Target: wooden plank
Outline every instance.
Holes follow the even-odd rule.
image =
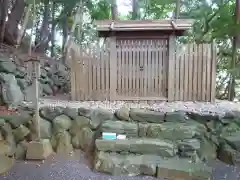
[[[148,78],[147,74],[148,76],[148,57],[147,59],[148,55],[148,40],[143,40],[144,42],[144,48],[143,46],[144,50],[144,58],[143,56],[144,60],[143,58],[144,64],[144,68],[143,81],[144,79],[143,85],[144,91],[143,96],[147,96],[148,95],[147,90]]]
[[[192,52],[189,52],[188,49],[188,44],[185,50],[186,51],[186,55],[184,61],[184,74],[181,75],[184,76],[183,79],[184,83],[183,81],[184,85],[184,91],[183,95],[184,93],[183,97],[184,95],[183,100],[185,101],[189,100],[188,94],[189,96],[188,87],[189,85],[188,80],[188,76],[189,72],[188,74],[189,66],[188,68],[189,63],[189,59],[192,55]]]
[[[153,81],[151,78],[152,68],[152,64],[153,64],[151,59],[151,55],[153,50],[153,43],[152,41],[154,40],[149,40],[148,43],[148,47],[147,62],[147,70],[148,68],[147,73],[147,93],[148,95],[151,94],[151,81]]]
[[[207,69],[206,76],[206,85],[207,83],[206,90],[206,101],[211,101],[211,77],[212,79],[211,74],[212,76],[211,71],[211,48],[210,44],[204,44],[206,51],[206,58],[205,56],[207,63],[206,71]]]
[[[179,51],[179,47],[176,48],[175,59],[175,77],[174,81],[175,79],[175,84],[174,89],[175,93],[174,100],[180,100],[180,80],[179,82],[180,75],[179,77],[180,71],[180,60],[181,56],[180,58],[181,55]]]
[[[74,65],[75,61],[74,56],[74,52],[71,48],[70,51],[71,56],[69,57],[71,57],[70,61],[71,77],[71,100],[75,101],[74,100],[76,99],[75,94],[76,94],[75,89],[76,91],[75,80],[75,75],[76,71],[74,67],[75,67]]]
[[[163,46],[162,45],[163,41],[162,39],[158,39],[157,41],[156,39],[157,49],[158,49],[157,54],[156,60],[155,62],[157,61],[157,63],[155,63],[155,67],[156,67],[155,70],[156,70],[154,74],[155,74],[155,77],[154,77],[156,85],[155,83],[155,89],[156,89],[154,93],[154,96],[162,96],[162,57],[163,49],[162,51]]]
[[[116,100],[123,101],[165,101],[168,100],[164,97],[162,97],[156,96],[158,97],[150,96],[144,97],[128,96],[118,96],[114,99]]]
[[[189,65],[188,76],[188,100],[191,101],[193,96],[193,61],[191,57],[192,57],[191,55],[190,58],[188,60]],[[191,44],[188,44],[187,48],[189,49],[187,50],[189,53],[193,52],[193,46],[195,45]]]
[[[139,73],[140,77],[139,84],[140,87],[139,92],[140,94],[138,95],[143,96],[144,92],[144,84],[143,86],[144,80],[144,72],[146,67],[144,67],[144,47],[143,49],[144,45],[144,41],[142,40],[140,40],[139,49],[140,53],[138,54],[140,54],[139,61],[140,59]],[[142,68],[144,69],[141,69]]]
[[[197,99],[197,64],[198,58],[197,56],[193,56],[193,94],[192,101],[196,101]],[[196,46],[193,46],[193,51],[196,51]]]
[[[168,97],[168,101],[172,101],[174,100],[173,98],[174,78],[174,66],[175,60],[174,58],[175,44],[176,46],[175,41],[175,36],[173,35],[172,34],[169,38],[169,47],[168,58],[169,56],[168,64],[169,62],[168,69]]]
[[[106,92],[106,84],[104,75],[105,73],[104,74],[105,69],[104,64],[105,64],[104,51],[102,47],[100,53],[101,53],[100,58],[100,62],[101,78],[101,82],[100,80],[101,88],[102,100],[106,100],[106,94],[105,96]]]
[[[216,50],[214,44],[211,44],[211,87],[210,100],[211,102],[215,102],[216,90],[216,61],[217,59],[216,54]]]
[[[132,41],[130,40],[128,40],[129,45],[128,50],[129,66],[129,96],[133,96],[134,92],[133,94],[133,61],[132,46]]]
[[[126,49],[125,53],[126,57],[126,65],[125,63],[126,75],[125,73],[126,77],[126,83],[125,81],[126,85],[125,83],[126,87],[125,87],[126,89],[126,96],[130,96],[130,88],[129,86],[130,82],[129,84],[130,78],[129,80],[130,70],[130,66],[129,51],[129,41],[126,41]]]
[[[110,100],[110,68],[109,64],[110,62],[109,53],[109,49],[110,48],[106,47],[105,58],[105,76],[106,86],[106,90],[107,100]],[[116,71],[115,73],[117,73]],[[117,57],[116,58],[117,60]]]
[[[117,86],[116,81],[117,79],[116,75],[117,69],[117,65],[116,60],[117,62],[116,55],[116,37],[114,36],[113,35],[110,39],[110,70],[111,74],[110,79],[110,91],[111,95],[110,96],[110,100],[114,100],[116,97],[116,92]]]
[[[139,41],[135,41],[136,49],[135,65],[136,75],[136,96],[138,97],[140,96],[139,91],[140,87],[139,85],[140,75],[139,71],[140,59],[140,52],[139,45]]]
[[[163,74],[164,72],[163,77],[163,92],[164,92],[163,96],[166,97],[167,97],[167,77],[168,79],[167,75],[168,69],[167,70],[168,64],[168,54],[167,56],[168,50],[168,40],[166,39],[164,39],[164,45],[163,49],[164,47],[163,56]]]
[[[133,92],[134,96],[137,96],[137,92],[136,89],[137,91],[136,82],[136,77],[137,79],[136,72],[136,63],[137,59],[136,61],[137,57],[136,59],[137,53],[135,41],[132,40],[132,44],[133,56]]]
[[[183,54],[184,55],[180,56],[180,63],[179,61],[180,65],[180,73],[179,73],[177,78],[179,78],[180,84],[180,94],[179,98],[180,96],[179,100],[182,101],[184,100],[184,88],[185,88],[184,84],[185,86],[184,81],[185,72],[184,69],[184,62],[187,55],[187,54],[186,52],[182,50],[180,51],[183,51]]]

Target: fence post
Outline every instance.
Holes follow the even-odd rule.
[[[216,47],[214,43],[212,43],[211,46],[211,89],[210,100],[212,103],[215,102],[216,90],[216,57],[217,59],[216,51]]]
[[[168,56],[169,60],[168,58],[168,86],[167,97],[168,101],[173,101],[174,99],[174,64],[176,63],[175,60],[175,54],[176,46],[175,37],[174,35],[170,35],[169,37],[169,41]]]
[[[117,82],[116,83],[117,79],[117,57],[116,36],[114,35],[110,37],[110,101],[115,100],[116,96]]]

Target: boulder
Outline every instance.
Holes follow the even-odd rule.
[[[229,145],[235,149],[235,150],[240,151],[240,131],[233,133],[232,133],[229,135],[224,137],[223,135],[222,137]]]
[[[16,70],[16,66],[14,62],[12,60],[6,59],[1,58],[0,61],[0,72],[9,73],[14,73]]]
[[[145,109],[131,108],[130,111],[130,118],[135,121],[142,122],[147,123],[145,122],[154,123],[160,123],[164,122],[165,114],[166,113],[161,112],[153,111]]]
[[[91,114],[91,109],[86,108],[82,107],[81,107],[79,108],[78,109],[78,113],[80,116],[84,116],[85,117],[90,118]]]
[[[209,139],[205,136],[202,136],[200,140],[200,148],[198,152],[198,154],[199,158],[203,161],[207,161],[214,160],[217,158],[217,148],[216,144]]]
[[[71,143],[71,138],[70,134],[66,131],[62,131],[64,132],[60,132],[55,135],[55,139],[53,145],[54,147],[55,145],[55,149],[56,153],[64,153],[62,154],[71,153],[73,151],[73,147]]]
[[[9,151],[9,146],[7,141],[1,140],[0,143],[0,155],[7,155]]]
[[[4,175],[2,174],[6,173],[11,169],[15,162],[14,158],[11,158],[5,155],[0,155],[0,175]]]
[[[225,143],[221,144],[221,145],[218,150],[218,156],[219,160],[220,160],[225,163],[232,165],[234,165],[239,166],[240,164],[240,152],[235,150],[229,145]]]
[[[114,119],[113,118],[113,113],[107,110],[108,109],[95,108],[97,109],[92,109],[90,113],[91,124],[93,128],[97,128],[99,124],[100,124],[105,121],[110,120]]]
[[[53,123],[53,133],[55,134],[59,132],[66,131],[64,130],[69,130],[69,127],[70,129],[72,123],[71,119],[67,116],[63,114],[63,115],[58,116],[54,118]]]
[[[188,112],[186,113],[189,118],[198,122],[201,123],[205,124],[207,122],[212,120],[215,121],[219,121],[219,115],[215,114],[207,113],[202,113],[202,114],[194,112]]]
[[[15,158],[18,160],[24,160],[26,158],[26,154],[29,142],[28,144],[28,142],[24,140],[24,141],[19,142],[17,145],[16,149]]]
[[[128,152],[142,154],[152,154],[159,155],[163,157],[172,157],[176,155],[177,149],[175,145],[171,142],[167,140],[153,139],[147,138],[141,138],[137,139],[133,138],[134,139],[116,140],[111,140],[97,139],[95,143],[96,143],[96,146],[97,150],[101,151],[114,152]]]
[[[129,121],[130,117],[129,109],[125,107],[123,107],[121,108],[115,112],[115,116],[120,120],[127,121]]]
[[[26,127],[24,125],[20,125],[19,127],[13,130],[13,132],[16,142],[18,142],[24,140],[24,139],[30,132],[30,130]]]
[[[3,100],[8,106],[12,106],[16,107],[24,100],[24,96],[19,86],[18,85],[17,81],[14,75],[12,74],[8,74],[0,73],[0,77],[2,80],[3,81],[2,86],[2,94]]]
[[[48,95],[48,96],[53,94],[53,91],[50,85],[48,84],[41,84],[43,91],[44,94]]]
[[[82,150],[86,150],[88,149],[88,145],[89,145],[93,137],[93,133],[94,134],[92,130],[88,127],[83,127],[77,134],[72,137],[72,141],[73,147],[77,149],[81,148]]]
[[[182,111],[175,111],[173,112],[167,112],[165,117],[165,121],[168,122],[185,122],[186,120],[185,115],[186,117],[186,113]]]
[[[110,120],[103,122],[101,129],[102,132],[110,132],[120,134],[124,134],[128,136],[126,137],[138,137],[138,124],[129,122],[121,121],[113,121]]]
[[[52,107],[46,106],[41,108],[40,107],[39,113],[41,117],[51,122],[58,116],[62,115],[63,113],[64,108],[62,107]]]
[[[42,139],[39,141],[32,141],[28,144],[27,148],[26,159],[29,160],[44,160],[52,154],[53,154],[53,152],[51,144],[49,140],[47,139]]]
[[[116,176],[130,176],[145,175],[154,176],[156,173],[156,163],[154,163],[156,160],[161,159],[159,156],[149,155],[135,155],[133,154],[123,155],[115,153],[111,153],[103,152],[100,151],[97,155],[95,160],[95,164],[94,168],[99,172],[103,172]],[[145,163],[146,160],[150,161],[148,162],[150,163]]]
[[[173,158],[171,159],[163,160],[158,163],[157,168],[157,177],[166,179],[170,179],[189,180],[207,180],[211,179],[212,175],[212,168],[211,168],[204,164],[199,162],[200,163],[193,163],[189,162],[189,159],[181,159]]]
[[[13,129],[14,127],[14,129],[19,127],[20,125],[24,125],[28,122],[32,120],[32,116],[30,115],[26,112],[21,112],[21,114],[13,115],[0,115],[0,119],[1,118],[3,119],[10,124]]]
[[[196,153],[194,152],[198,152],[200,149],[200,140],[196,139],[185,139],[181,141],[179,141],[177,142],[178,148],[178,154],[182,157],[191,157]]]
[[[87,127],[91,127],[90,125],[90,121],[92,121],[88,118],[83,116],[77,116],[72,122],[72,124],[69,130],[69,131],[71,135],[75,135],[82,129],[80,128]]]
[[[204,133],[206,130],[204,126],[203,125],[196,122],[193,122],[189,121],[185,123],[184,123],[164,122],[166,123],[158,124],[150,124],[147,131],[147,137],[158,138],[158,137],[167,139],[175,141],[177,140],[190,139],[194,137],[195,135],[204,134]]]
[[[40,135],[42,139],[50,139],[52,135],[52,124],[48,121],[43,118],[40,117],[39,121],[40,125]],[[37,131],[35,125],[33,121],[32,121],[28,123],[28,128],[29,128],[31,132],[31,136],[34,137],[33,139],[35,139],[36,136],[37,138]],[[33,119],[35,118],[34,116]]]
[[[78,114],[78,108],[67,107],[63,109],[65,110],[63,112],[64,114],[72,119],[73,119],[77,118]]]
[[[13,131],[10,124],[9,123],[5,123],[1,128],[1,131],[4,138],[8,144],[9,148],[8,150],[9,150],[7,154],[9,155],[7,156],[13,156],[16,150],[16,144],[15,139],[13,133]]]

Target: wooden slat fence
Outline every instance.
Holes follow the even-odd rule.
[[[174,66],[174,71],[171,73],[174,73],[174,91],[172,99],[182,101],[214,101],[215,97],[216,65],[216,53],[215,49],[212,44],[189,44],[187,45],[179,45],[176,49],[175,59]]]
[[[216,51],[212,44],[198,44],[178,45],[176,49],[171,53],[174,53],[172,61],[170,61],[168,39],[151,40],[147,40],[116,40],[116,58],[110,61],[110,53],[108,47],[96,47],[87,49],[76,45],[70,48],[71,64],[71,73],[72,99],[77,100],[151,100],[192,101],[214,101],[215,97],[216,63]],[[168,88],[171,88],[171,93],[168,92]],[[168,72],[170,66],[172,71]],[[117,91],[112,93],[115,89]]]

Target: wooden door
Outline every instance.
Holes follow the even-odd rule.
[[[117,65],[117,73],[116,80],[117,86],[116,91],[116,99],[123,100],[165,100],[167,94],[166,93],[167,64],[168,58],[167,51],[168,43],[167,39],[117,39],[117,59],[116,57]]]

